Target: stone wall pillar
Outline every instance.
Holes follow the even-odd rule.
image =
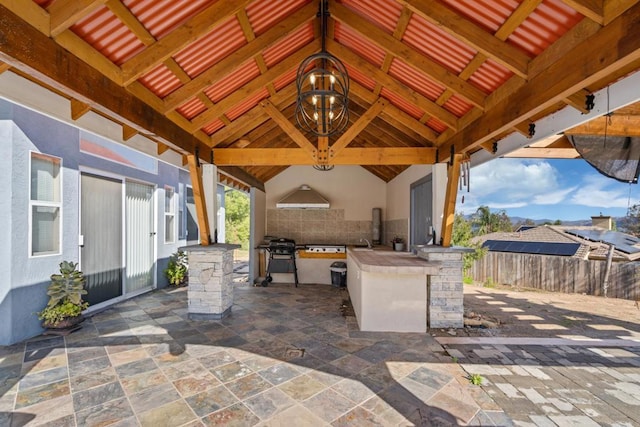
[[[230,314],[233,303],[233,250],[239,248],[239,245],[216,244],[208,246],[197,245],[179,248],[187,253],[189,266],[188,305],[189,318],[195,320],[219,320]]]
[[[460,328],[464,327],[463,312],[463,254],[471,250],[466,248],[430,246],[418,248],[417,255],[431,262],[439,262],[440,266],[437,274],[429,276],[428,295],[428,328]]]

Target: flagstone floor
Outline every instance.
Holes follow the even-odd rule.
[[[341,302],[348,297],[346,290],[324,285],[305,285],[295,288],[288,284],[273,284],[267,288],[237,286],[232,315],[220,321],[190,321],[186,307],[186,288],[154,291],[115,306],[86,320],[82,329],[66,337],[43,336],[9,347],[0,347],[0,425],[95,426],[233,426],[293,426],[438,425],[509,426],[512,421],[482,388],[469,383],[467,374],[430,334],[371,333],[359,332],[354,317],[342,317]]]

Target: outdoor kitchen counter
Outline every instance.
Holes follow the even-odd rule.
[[[428,275],[437,274],[440,267],[441,262],[428,261],[409,252],[392,251],[391,247],[383,246],[376,246],[371,249],[353,246],[349,246],[347,250],[349,255],[360,270],[364,272],[377,273],[397,274]]]

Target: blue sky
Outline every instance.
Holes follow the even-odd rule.
[[[629,198],[631,205],[640,203],[640,184],[625,184],[601,174],[584,160],[522,159],[498,158],[471,169],[470,192],[464,188],[458,191],[456,211],[468,214],[473,213],[481,205],[489,206],[492,211],[504,209],[510,217],[521,217],[534,219],[567,220],[589,219],[594,215],[626,216]]]

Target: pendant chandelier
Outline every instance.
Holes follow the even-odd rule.
[[[321,35],[322,47],[321,52],[312,55],[305,59],[299,66],[296,77],[297,92],[296,121],[298,125],[302,130],[324,138],[333,135],[344,130],[349,120],[348,102],[349,80],[346,68],[341,61],[326,51],[327,20],[329,15],[328,8],[328,0],[320,0],[318,16],[321,20]]]

